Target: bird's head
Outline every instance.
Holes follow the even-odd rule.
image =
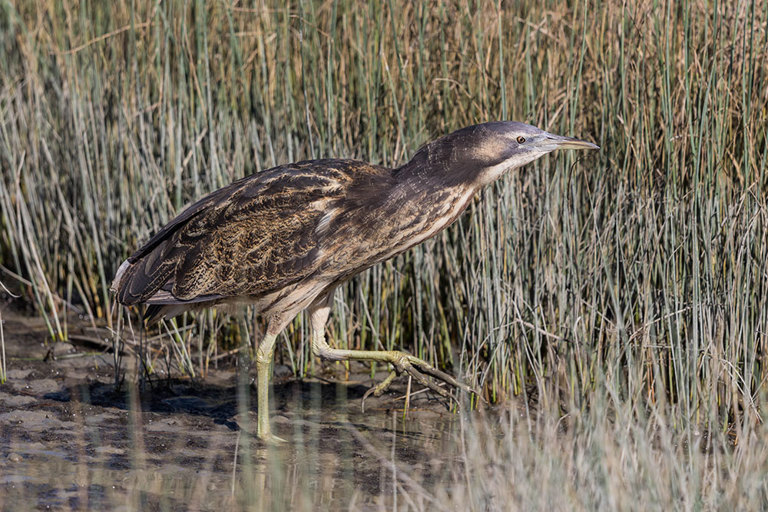
[[[520,167],[558,149],[600,149],[596,144],[577,139],[553,134],[528,124],[508,121],[486,123],[463,128],[430,143],[420,149],[408,165],[419,169],[423,172],[428,168],[433,172],[443,174],[444,179],[457,182],[472,183],[481,186],[492,182],[509,170]]]

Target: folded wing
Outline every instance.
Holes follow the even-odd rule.
[[[113,284],[119,302],[125,304],[180,304],[219,300],[230,297],[258,297],[309,277],[320,268],[324,259],[320,241],[328,227],[329,212],[334,211],[336,202],[343,198],[353,179],[344,161],[310,161],[278,167],[244,178],[205,197],[185,210],[162,229],[121,265]]]

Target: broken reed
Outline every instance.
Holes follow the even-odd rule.
[[[598,387],[610,383],[629,404],[668,403],[685,419],[718,428],[758,412],[758,388],[766,377],[767,296],[766,165],[768,126],[766,3],[620,2],[496,4],[326,1],[254,5],[198,2],[127,2],[116,5],[57,2],[10,2],[0,8],[0,258],[3,282],[13,282],[48,320],[52,339],[66,339],[68,314],[74,311],[111,323],[109,283],[120,261],[189,201],[247,174],[285,162],[322,157],[354,157],[388,165],[402,164],[420,144],[457,128],[494,119],[514,119],[597,142],[603,150],[593,155],[555,154],[489,187],[454,227],[420,247],[363,274],[341,289],[329,331],[336,345],[357,348],[402,346],[483,386],[491,399],[533,394],[543,406],[583,408]],[[232,338],[254,340],[254,324],[207,313],[207,321],[188,327],[191,317],[169,326],[164,349],[186,372],[203,371],[213,350],[233,348]],[[311,363],[306,322],[300,317],[287,332],[281,355],[302,376]]]

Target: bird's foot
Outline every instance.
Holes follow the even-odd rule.
[[[419,383],[446,398],[455,399],[447,390],[439,386],[432,380],[425,376],[429,375],[452,386],[461,389],[469,389],[465,386],[446,373],[435,368],[424,361],[414,356],[403,353],[399,353],[393,363],[398,374],[406,373],[415,379]]]
[[[361,409],[364,414],[365,411],[365,400],[371,395],[378,397],[382,395],[390,386],[394,379],[397,375],[397,371],[392,371],[388,377],[385,380],[369,389],[363,396],[361,404]]]
[[[466,392],[473,393],[479,397],[481,396],[478,391],[458,381],[448,374],[434,367],[422,360],[414,356],[401,352],[390,352],[392,358],[388,358],[390,362],[396,369],[383,381],[366,392],[363,398],[363,411],[365,399],[372,394],[379,397],[391,384],[395,376],[399,374],[405,373],[414,378],[417,382],[433,391],[441,396],[454,400],[458,403],[456,399],[449,391],[444,388],[439,386],[433,379],[440,381]]]
[[[288,442],[284,439],[277,436],[270,432],[263,433],[259,432],[257,436],[261,442],[267,445],[272,446],[279,446],[283,445]]]

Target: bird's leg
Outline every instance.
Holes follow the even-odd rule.
[[[416,379],[419,383],[444,397],[452,397],[450,393],[428,378],[427,375],[468,392],[472,392],[479,395],[476,391],[461,383],[448,374],[437,369],[417,357],[398,351],[371,351],[334,349],[329,346],[325,339],[324,327],[330,312],[330,295],[328,300],[316,301],[310,308],[312,332],[312,350],[315,355],[324,359],[339,361],[344,360],[365,360],[378,361],[392,364],[396,370],[382,382],[365,395],[366,397],[372,392],[377,396],[389,387],[395,375],[404,372]]]
[[[271,430],[269,404],[270,365],[272,361],[275,348],[276,333],[272,333],[268,327],[267,332],[261,341],[257,350],[256,358],[257,370],[257,393],[258,403],[257,436],[263,441],[272,444],[276,444],[286,441],[272,434]]]

